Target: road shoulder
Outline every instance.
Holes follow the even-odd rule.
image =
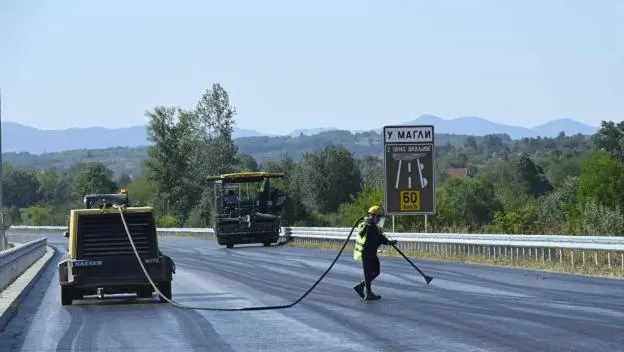
[[[36,261],[10,285],[5,290],[0,293],[0,330],[2,332],[11,319],[17,313],[19,305],[22,299],[28,293],[30,289],[36,282],[39,277],[55,254],[55,249],[47,245],[45,254]]]

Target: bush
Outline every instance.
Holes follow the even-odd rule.
[[[611,209],[590,199],[585,204],[581,211],[581,229],[584,235],[607,236],[620,236],[624,235],[624,217],[619,208]]]
[[[157,227],[164,228],[177,228],[181,227],[181,223],[177,217],[169,215],[165,215],[163,216],[157,217],[156,223]]]
[[[540,222],[538,218],[536,205],[529,203],[512,210],[504,211],[499,211],[494,215],[492,224],[485,226],[486,230],[489,232],[504,234],[538,234],[541,230]]]
[[[22,224],[32,226],[62,226],[68,223],[68,214],[59,212],[50,206],[34,206],[26,208],[20,209],[20,216]]]

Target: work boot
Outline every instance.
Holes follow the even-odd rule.
[[[373,300],[377,300],[381,299],[381,296],[373,293],[372,290],[367,290],[365,295],[364,300],[369,301]]]
[[[362,282],[353,287],[357,294],[363,299],[365,298],[364,292],[364,288],[365,284],[366,283]]]

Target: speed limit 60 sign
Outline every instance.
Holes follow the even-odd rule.
[[[413,191],[400,191],[400,210],[409,212],[410,211],[417,211],[417,212],[421,210],[421,204],[420,191]]]
[[[415,126],[384,126],[384,139],[385,193],[385,202],[386,214],[393,215],[406,215],[435,214],[436,203],[435,194],[435,158],[434,125],[417,125]]]

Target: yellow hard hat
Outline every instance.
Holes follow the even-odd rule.
[[[368,209],[368,213],[377,215],[381,213],[381,208],[379,206],[375,205]]]

